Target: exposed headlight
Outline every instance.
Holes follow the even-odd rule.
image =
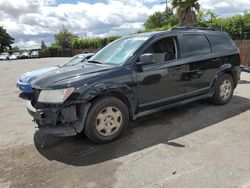
[[[69,88],[56,90],[42,90],[39,95],[38,100],[38,102],[45,103],[60,104],[62,103],[73,93],[74,89],[73,87]]]

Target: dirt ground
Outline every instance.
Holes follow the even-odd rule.
[[[1,87],[0,96],[0,187],[58,187],[62,188],[79,187],[182,187],[198,188],[203,187],[239,187],[246,188],[250,187],[250,74],[244,73],[231,102],[225,106],[215,106],[205,101],[196,102],[142,118],[132,122],[126,134],[118,140],[112,143],[104,145],[94,145],[86,138],[75,137],[59,138],[45,135],[37,130],[26,110],[24,97],[15,86],[16,81],[22,73],[32,70],[64,63],[65,58],[49,58],[47,59],[21,60],[8,62],[0,62]]]

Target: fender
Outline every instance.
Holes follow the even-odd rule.
[[[214,94],[214,91],[216,84],[219,79],[223,74],[228,73],[232,76],[235,84],[234,85],[236,88],[237,84],[237,72],[233,66],[232,65],[232,64],[227,63],[222,65],[218,68],[218,69],[214,77],[213,77],[211,82],[210,83],[210,93]]]
[[[136,94],[128,85],[122,83],[112,82],[103,82],[105,83],[100,83],[95,85],[91,87],[81,94],[78,98],[78,100],[89,101],[91,101],[97,97],[102,96],[108,95],[112,94],[119,97],[120,98],[129,106],[130,114],[133,117],[135,113],[137,103],[137,99]]]

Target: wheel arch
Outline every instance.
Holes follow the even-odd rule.
[[[87,116],[92,105],[94,101],[102,97],[106,97],[111,96],[117,98],[123,102],[128,107],[129,117],[131,119],[133,119],[134,115],[134,110],[131,102],[128,98],[127,96],[126,96],[122,93],[118,91],[112,90],[106,90],[102,92],[94,96],[93,96],[87,100],[83,100],[86,101],[82,104],[80,104],[79,113],[80,114],[82,114],[79,117],[80,122],[74,125],[75,129],[77,133],[81,133],[84,130]]]
[[[119,99],[125,103],[128,106],[129,110],[130,117],[133,117],[136,109],[137,102],[136,91],[135,91],[130,87],[127,84],[115,82],[115,81],[107,82],[105,82],[94,85],[86,91],[83,91],[81,95],[77,98],[80,100],[83,100],[91,102],[99,97],[108,96],[113,96]]]
[[[120,100],[125,103],[128,108],[129,114],[130,119],[132,119],[134,115],[134,110],[131,100],[125,95],[120,91],[114,90],[105,90],[93,97],[89,100],[91,104],[94,100],[95,100],[101,97],[111,96],[114,97],[118,98]]]
[[[223,64],[218,70],[215,75],[210,84],[210,87],[213,93],[216,86],[216,84],[221,76],[225,74],[230,74],[228,75],[232,76],[234,83],[234,88],[236,88],[238,82],[237,81],[237,73],[233,66],[232,65],[228,63],[229,64]]]

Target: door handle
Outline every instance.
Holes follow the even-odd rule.
[[[179,65],[181,66],[178,66],[174,69],[179,70],[184,69],[186,67],[183,65]]]

